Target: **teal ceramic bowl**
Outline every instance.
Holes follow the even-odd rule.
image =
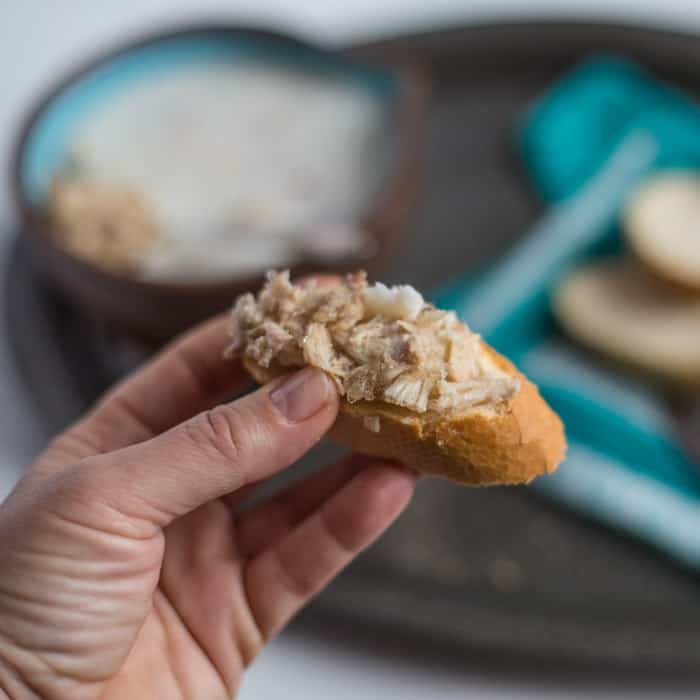
[[[325,49],[285,34],[241,26],[200,26],[149,36],[95,58],[60,82],[31,110],[19,137],[13,165],[14,196],[34,263],[44,279],[83,311],[123,330],[156,341],[168,339],[195,323],[227,307],[238,293],[259,286],[261,276],[203,283],[166,283],[146,281],[107,271],[73,255],[57,245],[45,210],[51,179],[64,166],[72,136],[87,122],[97,107],[148,79],[157,78],[194,65],[256,59],[288,65],[363,85],[381,100],[389,114],[389,133],[392,151],[390,172],[373,202],[357,224],[367,230],[377,242],[376,254],[366,264],[371,273],[379,271],[399,239],[416,195],[426,97],[425,80],[419,72],[408,67],[371,64],[349,53]],[[310,261],[293,268],[294,275],[316,271]],[[324,271],[339,272],[352,265],[348,260]]]

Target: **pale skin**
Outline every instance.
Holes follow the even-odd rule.
[[[322,373],[308,369],[262,388],[233,403],[218,403],[247,380],[238,363],[223,359],[226,319],[219,317],[183,338],[110,392],[88,415],[54,441],[27,471],[0,511],[0,698],[57,700],[231,698],[237,691],[244,671],[263,647],[303,605],[395,519],[411,499],[417,475],[398,465],[354,457],[320,472],[269,501],[240,513],[236,507],[256,485],[289,466],[322,437],[333,423],[339,405],[335,387]]]

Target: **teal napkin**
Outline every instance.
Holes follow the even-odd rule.
[[[654,165],[658,168],[681,167],[696,168],[700,166],[700,113],[696,104],[678,89],[656,80],[635,63],[622,57],[596,56],[580,64],[556,83],[546,94],[536,101],[525,115],[516,136],[519,150],[531,180],[546,201],[556,202],[576,194],[598,173],[618,147],[630,133],[646,133],[656,141],[658,148]]]
[[[652,544],[691,567],[700,568],[700,473],[679,447],[662,401],[650,388],[601,367],[557,338],[548,299],[559,277],[584,257],[621,247],[617,221],[621,205],[643,176],[659,168],[700,166],[700,112],[687,95],[655,79],[631,61],[616,56],[598,56],[579,64],[530,107],[517,128],[517,144],[529,176],[551,208],[508,255],[476,278],[466,277],[452,282],[436,294],[435,302],[454,309],[495,347],[513,358],[540,386],[542,393],[564,420],[570,445],[567,459],[555,474],[537,480],[531,488],[568,507]]]

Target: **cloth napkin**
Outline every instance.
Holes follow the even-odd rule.
[[[691,99],[676,88],[664,84],[624,57],[596,55],[575,67],[532,104],[517,127],[516,142],[528,175],[551,209],[523,235],[522,241],[502,260],[479,275],[455,280],[434,295],[437,304],[454,309],[495,347],[511,356],[540,386],[543,394],[565,422],[569,444],[568,457],[556,473],[536,480],[531,488],[571,509],[653,545],[691,568],[700,569],[700,465],[694,465],[680,446],[662,398],[647,385],[603,367],[562,339],[551,316],[550,295],[560,276],[584,258],[622,246],[617,221],[623,201],[644,176],[660,168],[700,168],[700,112]]]

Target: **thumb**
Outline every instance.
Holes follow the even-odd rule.
[[[282,380],[278,380],[239,400],[204,412],[152,439],[114,452],[89,458],[72,474],[84,495],[107,502],[111,509],[130,518],[130,528],[136,523],[144,523],[152,528],[160,528],[209,501],[265,478],[287,467],[312,447],[331,426],[337,413],[338,399],[335,385],[322,371],[307,368]]]

